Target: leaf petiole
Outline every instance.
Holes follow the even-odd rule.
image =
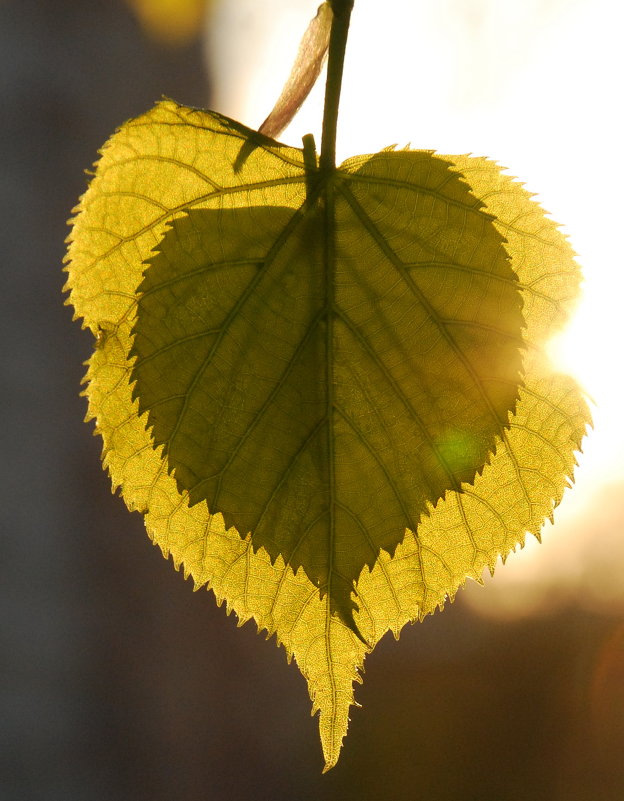
[[[353,8],[354,0],[330,0],[333,12],[333,16],[329,46],[327,77],[324,106],[320,161],[320,170],[324,173],[335,171],[337,122],[345,53],[351,14]]]

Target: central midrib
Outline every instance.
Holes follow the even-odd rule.
[[[335,557],[336,523],[335,515],[336,503],[335,452],[334,427],[334,323],[335,301],[335,266],[336,262],[335,241],[335,204],[334,183],[328,175],[324,182],[324,190],[322,195],[325,235],[324,262],[326,331],[325,377],[326,385],[326,403],[328,474],[329,491],[327,589],[328,597],[331,597],[331,588]]]

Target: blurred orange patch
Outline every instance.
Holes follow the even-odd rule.
[[[187,44],[199,34],[206,9],[212,4],[212,0],[127,0],[140,21],[147,35],[151,38],[161,43],[172,46],[182,46]]]

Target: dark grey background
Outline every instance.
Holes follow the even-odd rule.
[[[95,159],[97,149],[119,123],[149,108],[163,94],[197,106],[210,101],[199,44],[173,51],[148,41],[121,0],[4,0],[0,5],[1,231],[2,444],[1,611],[0,801],[151,801],[323,799],[426,799],[430,801],[618,801],[623,797],[624,773],[620,755],[624,723],[624,631],[619,613],[590,613],[575,604],[524,622],[493,623],[476,618],[460,602],[404,633],[399,644],[385,639],[367,663],[366,683],[356,691],[364,710],[353,710],[350,735],[337,768],[323,777],[316,721],[310,718],[305,682],[274,645],[265,643],[249,624],[239,631],[208,592],[195,592],[148,541],[139,516],[128,514],[99,465],[100,444],[82,422],[87,406],[78,391],[91,342],[63,305],[61,265],[69,213],[87,182],[83,172]]]

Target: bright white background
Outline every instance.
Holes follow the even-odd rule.
[[[569,235],[585,275],[584,294],[571,324],[551,349],[557,364],[579,380],[593,400],[595,429],[586,440],[574,486],[557,511],[555,526],[545,525],[543,546],[530,539],[522,552],[511,558],[485,593],[474,585],[463,597],[487,614],[525,614],[579,597],[590,607],[624,603],[624,384],[623,372],[624,262],[621,151],[624,131],[621,114],[624,67],[621,6],[611,0],[356,0],[349,39],[339,125],[338,158],[374,151],[390,144],[489,156],[520,178]],[[268,114],[288,74],[302,34],[318,5],[316,0],[221,0],[211,20],[208,51],[214,84],[213,107],[256,128]],[[322,85],[322,80],[281,140],[299,147],[302,134],[312,131],[320,144]]]

